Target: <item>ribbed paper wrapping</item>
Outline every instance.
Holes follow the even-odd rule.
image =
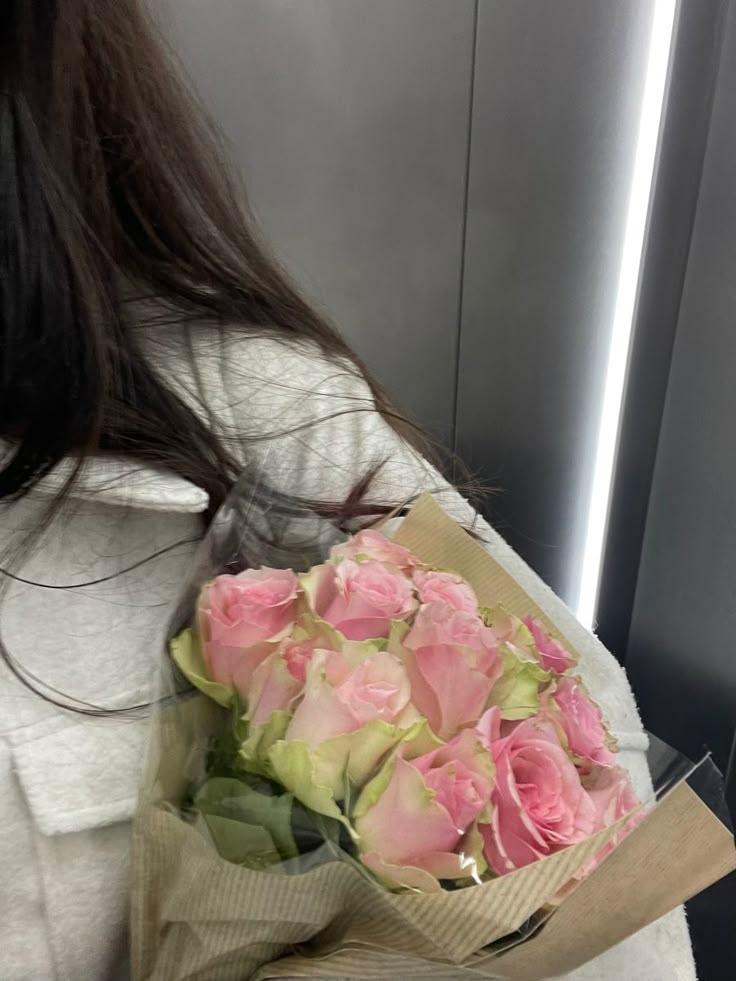
[[[481,977],[530,981],[558,974],[588,960],[665,913],[736,866],[733,839],[728,831],[685,785],[678,786],[526,942],[491,957],[484,947],[522,927],[616,831],[612,829],[511,874],[478,886],[437,895],[388,892],[348,863],[334,862],[296,876],[285,876],[277,871],[255,872],[222,860],[204,837],[174,814],[183,790],[187,747],[212,715],[199,695],[161,715],[150,776],[134,826],[133,963],[135,981],[241,981],[288,977],[455,979]],[[429,564],[455,570],[472,584],[482,605],[503,604],[511,613],[536,615],[559,638],[560,633],[513,578],[428,497],[421,500],[404,522],[396,538]]]
[[[382,948],[411,959],[418,954],[448,966],[462,964],[477,950],[512,931],[554,894],[610,835],[611,831],[501,879],[484,885],[437,896],[390,893],[346,863],[331,863],[299,876],[251,871],[219,859],[203,836],[170,813],[151,807],[136,825],[138,874],[144,873],[150,887],[138,910],[144,921],[137,925],[151,940],[137,966],[140,977],[170,981],[205,978],[220,981],[241,981],[252,976],[260,966],[288,952],[291,945],[308,944],[310,953],[329,952],[337,947],[356,946],[349,958],[362,966],[372,955],[371,948]],[[325,966],[302,956],[304,976],[320,976]],[[158,921],[158,936],[149,928]]]

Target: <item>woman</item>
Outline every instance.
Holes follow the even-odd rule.
[[[217,147],[135,0],[4,0],[0,16],[0,416],[3,450],[0,466],[0,545],[3,555],[0,690],[0,977],[5,981],[125,979],[129,826],[145,745],[151,678],[169,612],[207,523],[246,464],[256,462],[276,487],[345,518],[377,514],[425,489],[435,489],[454,516],[472,521],[472,511],[420,455],[420,444],[343,341],[304,301],[263,252],[219,160]],[[516,575],[582,652],[582,671],[600,696],[636,778],[646,782],[641,727],[629,688],[617,664],[491,530],[483,526],[489,549]],[[691,981],[694,976],[686,927],[678,912],[570,977]]]

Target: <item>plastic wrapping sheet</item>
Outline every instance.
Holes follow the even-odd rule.
[[[238,749],[247,737],[240,706],[218,704],[217,691],[193,691],[168,649],[162,656],[159,705],[134,832],[133,965],[136,981],[245,981],[250,978],[305,977],[499,978],[532,981],[574,968],[673,908],[735,867],[732,835],[724,824],[723,783],[708,757],[695,766],[656,739],[649,740],[653,792],[632,821],[630,813],[599,834],[503,876],[433,894],[388,889],[356,859],[350,835],[339,821],[312,812],[271,780],[237,767]],[[307,571],[345,537],[345,532],[313,510],[272,492],[252,473],[246,474],[216,519],[201,549],[172,622],[169,641],[196,624],[197,598],[203,585],[217,575],[262,567]],[[543,616],[528,595],[430,499],[422,499],[404,521],[398,537],[428,563],[452,570],[469,579],[481,599],[499,595],[511,613]],[[186,654],[190,677],[201,656],[194,648]]]

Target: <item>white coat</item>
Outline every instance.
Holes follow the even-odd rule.
[[[1,577],[0,640],[22,671],[69,696],[111,708],[148,700],[170,612],[200,538],[207,494],[181,478],[127,461],[101,457],[91,461],[62,510],[33,542],[28,539],[67,469],[64,465],[24,499],[0,506],[0,565],[25,581]],[[126,947],[129,830],[146,744],[146,720],[90,719],[58,709],[27,690],[4,664],[0,668],[0,981],[98,981],[127,978]],[[468,519],[469,507],[381,420],[362,381],[346,369],[329,364],[313,351],[272,340],[197,328],[159,327],[145,335],[149,357],[178,392],[220,431],[233,450],[259,459],[273,484],[307,497],[339,498],[369,465],[386,460],[372,492],[377,499],[402,500],[421,490],[444,488],[440,500],[455,517]],[[520,581],[581,652],[581,672],[603,707],[640,789],[646,787],[645,739],[628,682],[617,663],[496,533],[486,528],[490,551]],[[695,974],[684,914],[679,910],[569,976],[570,981],[693,981]]]

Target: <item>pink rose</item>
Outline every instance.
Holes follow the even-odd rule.
[[[291,570],[264,569],[247,570],[237,575],[220,575],[204,589],[200,602],[199,613],[207,669],[211,679],[232,687],[246,697],[248,684],[254,670],[270,652],[269,643],[276,643],[289,631],[295,622],[299,584],[297,577]]]
[[[571,753],[578,764],[584,770],[589,770],[594,765],[606,767],[615,765],[615,756],[609,746],[610,738],[603,721],[601,710],[587,695],[579,679],[567,676],[559,678],[554,689],[549,689],[544,698],[548,718],[561,729]]]
[[[474,615],[478,615],[478,601],[471,587],[459,576],[452,573],[432,571],[427,572],[419,570],[414,573],[414,581],[421,603],[442,602],[451,607]]]
[[[389,540],[383,534],[371,529],[367,529],[357,533],[346,542],[332,548],[330,555],[331,559],[342,559],[373,560],[394,565],[405,571],[422,567],[422,563],[406,548]]]
[[[305,687],[307,672],[316,650],[323,649],[330,642],[325,636],[315,632],[314,636],[304,636],[297,640],[291,635],[280,642],[276,650],[267,656],[255,669],[243,694],[247,701],[247,716],[252,726],[257,726],[267,722],[273,711],[289,711]],[[295,632],[305,634],[301,627]]]
[[[372,560],[359,563],[347,558],[335,565],[329,564],[317,566],[301,578],[313,612],[350,640],[360,640],[388,638],[392,620],[406,620],[417,607],[411,581],[396,567]]]
[[[442,739],[449,739],[465,726],[473,725],[484,710],[491,689],[503,670],[494,632],[483,624],[480,618],[442,603],[430,603],[420,608],[413,625],[402,642],[405,660],[412,688],[412,700],[417,709],[427,720],[432,730]]]
[[[622,766],[595,768],[584,780],[585,787],[593,802],[596,814],[596,830],[601,830],[612,825],[621,818],[639,807],[640,802],[632,786],[630,775]]]
[[[615,848],[645,818],[645,812],[633,788],[629,772],[620,766],[595,769],[583,779],[585,788],[593,803],[595,814],[595,833],[610,827],[630,812],[633,816],[596,855],[590,862],[579,871],[576,878],[583,878],[596,868]]]
[[[554,726],[540,718],[533,717],[514,725],[508,735],[500,737],[500,711],[493,707],[482,717],[477,729],[480,738],[492,754],[496,765],[496,781],[492,798],[493,810],[490,823],[480,825],[485,844],[485,857],[495,873],[500,875],[525,866],[565,846],[585,839],[595,831],[596,810],[591,798],[583,787],[576,768],[560,744]]]
[[[280,652],[287,664],[290,674],[303,684],[306,680],[307,668],[312,659],[315,650],[325,646],[322,637],[316,637],[311,639],[296,640],[291,638],[286,638],[280,645]]]
[[[343,799],[349,787],[360,788],[375,774],[386,757],[402,739],[417,736],[424,724],[410,703],[410,687],[402,661],[386,651],[377,651],[368,644],[345,641],[342,650],[315,650],[308,667],[303,693],[282,736],[266,749],[273,776],[309,808],[325,815],[342,818],[335,802]]]
[[[323,624],[316,623],[307,615],[300,618],[291,628],[288,635],[278,643],[275,649],[270,645],[263,645],[271,652],[258,664],[241,692],[241,696],[246,700],[247,716],[253,728],[265,723],[273,711],[290,711],[294,703],[304,690],[308,669],[316,651],[340,648],[344,641],[340,634]]]
[[[540,623],[530,616],[522,619],[525,625],[531,633],[544,669],[560,674],[567,670],[575,664],[575,658],[557,641],[550,637]]]
[[[466,730],[440,748],[409,762],[397,754],[364,790],[357,802],[353,816],[363,863],[392,885],[407,886],[428,892],[439,892],[441,879],[458,880],[478,875],[482,868],[482,856],[476,852],[469,832],[481,816],[487,816],[493,783],[493,766],[491,758],[472,731]]]
[[[319,650],[315,652],[308,667],[303,699],[297,707],[286,733],[286,740],[301,740],[311,748],[316,748],[326,740],[355,732],[373,720],[380,720],[390,724],[396,721],[409,704],[410,688],[404,667],[398,658],[385,651],[350,656],[344,652]]]

